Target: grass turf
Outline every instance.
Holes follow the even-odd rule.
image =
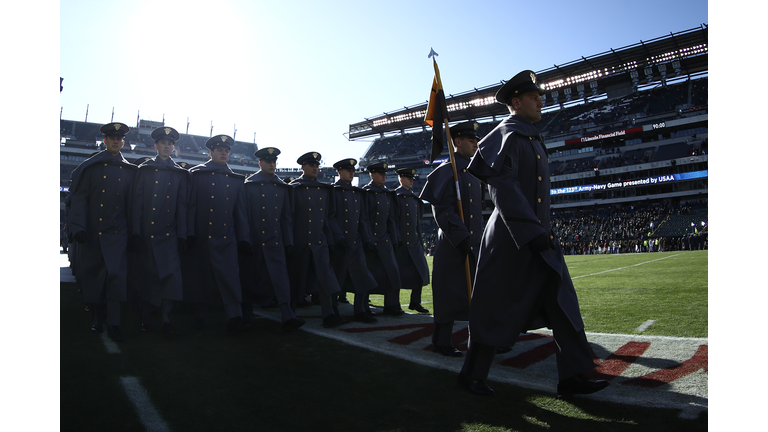
[[[606,255],[578,255],[566,256],[566,261],[576,289],[585,326],[588,332],[689,337],[708,337],[708,251],[693,251]],[[422,288],[422,304],[432,311],[432,283]],[[405,310],[410,302],[410,291],[402,290],[399,297]],[[645,332],[634,331],[647,320],[656,321]],[[373,305],[383,306],[383,295],[371,295]],[[426,257],[431,273],[433,257]]]
[[[137,377],[170,430],[199,431],[226,430],[303,431],[529,431],[552,430],[587,431],[660,431],[707,430],[707,412],[693,420],[680,419],[676,410],[638,407],[579,398],[569,401],[558,400],[549,394],[494,382],[497,395],[489,399],[470,395],[457,387],[455,373],[411,363],[301,331],[281,334],[279,323],[259,318],[250,332],[233,338],[225,335],[223,313],[214,310],[206,330],[193,331],[191,315],[182,309],[177,313],[177,326],[186,334],[175,340],[165,340],[157,330],[147,334],[139,332],[138,314],[125,304],[122,329],[127,341],[119,344],[120,354],[108,354],[99,336],[89,333],[90,314],[83,311],[82,301],[73,283],[61,283],[60,430],[83,431],[95,430],[132,431],[144,429],[137,413],[120,384],[120,377]],[[617,333],[629,333],[648,318],[671,323],[652,327],[645,333],[706,336],[706,252],[690,252],[652,263],[630,266],[675,254],[644,254],[621,256],[577,256],[568,258],[589,332],[601,328]],[[616,304],[630,301],[643,307],[629,320]],[[703,313],[703,325],[683,318]],[[576,277],[627,266],[631,268],[580,278]],[[425,304],[431,297],[431,289],[424,289]]]

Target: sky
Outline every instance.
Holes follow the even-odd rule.
[[[708,24],[707,1],[645,1],[630,8],[614,1],[551,2],[536,15],[531,3],[507,1],[447,1],[438,3],[393,0],[385,2],[249,1],[226,0],[200,3],[177,1],[60,1],[60,74],[64,79],[60,100],[60,114],[63,119],[85,121],[103,123],[118,121],[135,127],[137,118],[160,121],[181,131],[206,136],[226,134],[240,140],[281,149],[278,167],[294,167],[299,156],[310,151],[320,151],[325,166],[346,158],[361,158],[373,139],[349,141],[345,135],[350,125],[376,115],[427,101],[434,71],[428,53],[434,48],[446,93],[458,93],[506,80],[524,68],[536,71],[581,58]]]

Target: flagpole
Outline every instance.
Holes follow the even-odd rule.
[[[448,118],[443,118],[448,144],[450,163],[452,167],[453,177],[455,183],[455,187],[457,200],[457,209],[462,223],[465,223],[459,183],[454,154],[452,137],[450,131]],[[466,279],[468,296],[468,302],[471,306],[472,290],[472,284],[469,259],[469,255],[468,254],[464,261]],[[433,56],[433,62],[438,88],[443,88],[435,58]]]

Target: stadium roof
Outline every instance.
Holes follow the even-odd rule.
[[[641,85],[660,84],[667,80],[699,74],[708,70],[708,26],[704,24],[698,28],[687,30],[594,55],[536,72],[539,82],[547,92],[542,98],[546,106],[561,106],[565,103],[605,96],[622,96]],[[473,120],[508,115],[507,107],[495,102],[495,94],[505,81],[450,96],[446,99],[451,121]],[[349,126],[349,139],[359,138],[417,128],[425,128],[424,118],[427,106],[426,102],[369,118]]]

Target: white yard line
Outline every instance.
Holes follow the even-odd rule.
[[[659,261],[675,257],[682,254],[676,254],[669,256],[665,257],[644,262],[628,266],[612,269],[611,269],[596,273],[572,277],[572,279],[576,279],[586,277],[598,275],[606,273],[625,269],[642,265]]]
[[[158,432],[170,431],[169,427],[162,418],[149,399],[147,392],[141,385],[137,377],[121,377],[121,382],[129,399],[135,406],[141,422],[147,431]]]
[[[656,322],[656,320],[648,320],[642,324],[637,328],[636,327],[635,331],[642,332],[646,331],[648,328]]]
[[[103,343],[104,343],[106,350],[108,354],[120,354],[121,352],[118,346],[115,342],[111,340],[107,334],[108,330],[106,329],[107,325],[105,324],[104,332],[100,335]]]

